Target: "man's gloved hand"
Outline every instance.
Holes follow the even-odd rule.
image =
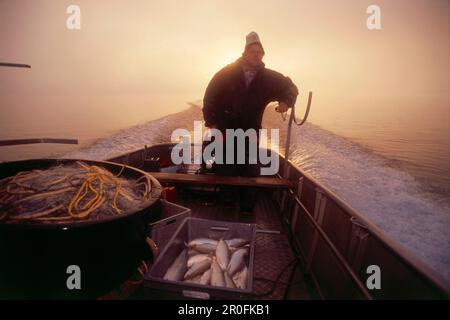
[[[279,102],[278,106],[276,107],[276,111],[280,113],[284,113],[288,111],[289,108],[287,104],[283,102]]]

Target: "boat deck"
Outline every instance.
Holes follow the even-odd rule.
[[[255,252],[253,292],[256,299],[317,299],[318,295],[314,291],[311,280],[303,274],[299,265],[295,264],[295,254],[290,245],[288,233],[283,226],[277,213],[277,206],[272,197],[272,192],[261,188],[256,190],[256,205],[252,215],[239,213],[239,195],[243,193],[241,188],[232,188],[226,200],[218,187],[209,189],[192,187],[177,187],[177,204],[191,209],[193,217],[224,221],[246,223],[255,223],[257,227]],[[163,298],[160,292],[157,296],[155,291],[155,297]]]

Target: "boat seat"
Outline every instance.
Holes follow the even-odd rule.
[[[176,183],[197,184],[220,185],[243,186],[249,186],[267,188],[291,188],[292,186],[289,180],[283,178],[263,176],[253,177],[231,176],[221,176],[206,174],[188,174],[178,173],[156,172],[148,172],[150,174],[162,183],[169,183],[167,182]]]

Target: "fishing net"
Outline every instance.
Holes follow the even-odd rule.
[[[78,161],[72,164],[67,164],[52,167],[46,170],[36,170],[20,172],[14,176],[0,180],[0,222],[19,222],[36,221],[44,223],[57,223],[74,221],[97,220],[121,214],[138,207],[151,197],[152,183],[148,176],[144,175],[138,179],[129,179],[121,177],[124,167],[116,176],[104,168]]]

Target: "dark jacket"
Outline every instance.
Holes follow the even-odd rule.
[[[252,128],[257,130],[261,128],[262,119],[265,108],[269,102],[275,101],[284,102],[290,107],[294,105],[299,91],[291,79],[275,71],[268,69],[263,66],[256,74],[247,89],[245,83],[245,78],[242,66],[242,57],[233,63],[228,65],[215,74],[208,86],[205,93],[203,104],[203,114],[207,126],[216,125],[220,130],[241,128],[245,130]]]

